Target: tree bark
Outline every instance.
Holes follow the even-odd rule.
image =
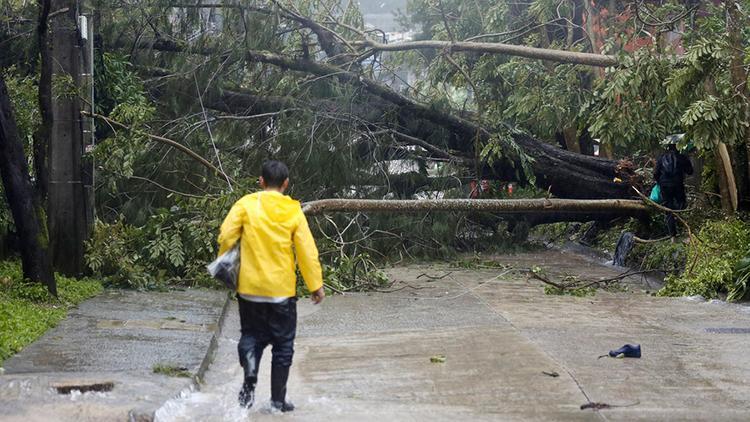
[[[563,130],[563,135],[565,142],[567,150],[577,153],[581,154],[581,149],[579,139],[577,135],[577,129],[574,127],[570,127]]]
[[[38,98],[41,121],[38,131],[34,135],[33,155],[34,169],[36,177],[35,185],[38,199],[41,203],[46,203],[49,185],[48,153],[51,130],[53,122],[52,103],[52,63],[50,59],[50,47],[48,39],[49,29],[48,21],[51,5],[49,0],[39,0],[39,14],[37,30],[37,42],[40,55],[40,77],[38,87]]]
[[[49,172],[50,182],[48,198],[48,223],[54,267],[63,274],[71,276],[80,275],[85,269],[84,256],[85,248],[84,241],[88,238],[89,228],[87,224],[86,200],[82,177],[83,136],[79,101],[77,96],[58,96],[54,102],[52,111],[54,117],[50,139],[49,160]],[[77,0],[51,0],[52,12],[65,11],[54,15],[50,22],[53,66],[53,76],[67,78],[76,87],[80,86],[81,55],[77,22],[78,13]]]
[[[738,206],[738,193],[732,165],[729,152],[726,145],[720,141],[717,146],[717,171],[719,175],[720,187],[722,194],[722,205],[725,211],[732,213],[736,211]]]
[[[48,255],[48,240],[43,209],[35,198],[34,190],[29,175],[29,171],[23,145],[18,135],[18,131],[4,78],[0,73],[0,172],[6,197],[11,211],[19,238],[21,258],[24,278],[46,285],[51,294],[57,295],[56,285]]]

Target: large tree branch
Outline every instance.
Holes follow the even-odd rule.
[[[454,52],[462,51],[480,53],[497,54],[545,60],[561,63],[577,64],[600,67],[618,66],[619,62],[615,56],[589,53],[540,48],[501,43],[437,41],[433,40],[402,42],[390,44],[383,44],[370,40],[354,43],[362,45],[376,51],[400,51],[420,49],[429,49],[446,50]]]

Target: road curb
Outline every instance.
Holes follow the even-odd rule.
[[[203,377],[208,369],[214,358],[218,345],[219,336],[221,335],[224,322],[232,300],[232,292],[227,292],[225,301],[221,312],[217,322],[217,328],[215,329],[208,347],[207,352],[193,378],[194,387],[198,387],[203,380]]]
[[[128,412],[128,422],[153,422],[155,418],[155,412],[169,400],[179,397],[185,393],[196,390],[200,390],[200,386],[203,380],[203,377],[214,359],[218,344],[219,337],[222,332],[222,328],[232,301],[232,292],[227,292],[225,300],[208,347],[200,365],[187,385],[169,399],[161,403],[156,407],[152,409],[140,409],[136,408],[132,409]]]

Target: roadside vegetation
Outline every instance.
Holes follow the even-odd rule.
[[[686,234],[686,227],[681,227],[683,235],[674,243],[666,239],[650,243],[636,242],[626,261],[626,265],[635,271],[653,271],[653,274],[664,278],[664,287],[654,294],[662,296],[701,296],[707,299],[717,298],[732,301],[747,300],[750,296],[749,269],[750,257],[750,223],[742,216],[724,217],[693,212],[686,217],[686,222],[691,228],[692,238]],[[593,223],[583,224],[562,223],[536,229],[534,234],[561,246],[568,242],[580,242],[595,248],[611,257],[622,234],[628,231],[646,240],[659,239],[665,232],[661,216],[655,215],[648,225],[632,220],[597,229]]]
[[[0,367],[2,362],[38,338],[64,318],[69,310],[73,308],[83,301],[96,295],[101,292],[102,286],[100,282],[91,278],[79,279],[69,278],[57,275],[58,297],[51,296],[44,285],[32,283],[23,280],[19,261],[0,261]]]

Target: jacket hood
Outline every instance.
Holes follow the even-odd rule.
[[[288,221],[295,217],[301,209],[300,203],[288,196],[274,191],[258,192],[261,208],[266,215],[274,222],[283,222]]]

